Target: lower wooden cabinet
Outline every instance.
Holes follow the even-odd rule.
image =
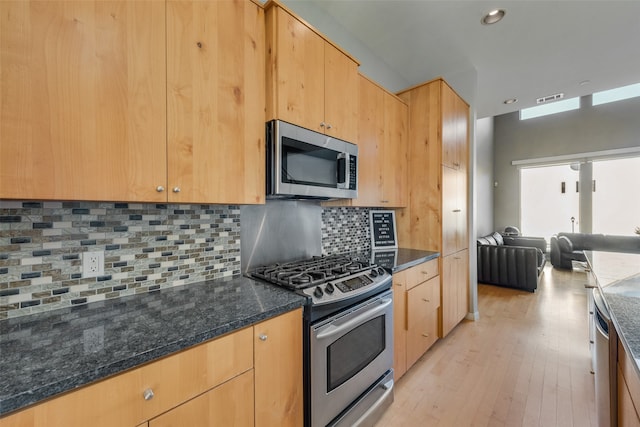
[[[435,342],[438,338],[438,309],[440,305],[440,283],[439,276],[435,276],[411,289],[407,292],[407,345],[406,354],[407,366],[413,365]]]
[[[180,427],[184,426],[195,427],[228,426],[243,427],[254,426],[254,408],[253,391],[254,385],[253,370],[250,370],[199,396],[158,417],[148,421],[148,427]]]
[[[639,411],[640,405],[640,379],[633,365],[636,362],[628,356],[621,342],[618,341],[617,381],[617,405],[618,427],[640,427],[640,415]]]
[[[438,339],[440,298],[440,279],[438,275],[438,260],[435,259],[393,274],[394,302],[394,370],[396,379],[400,378]]]
[[[34,427],[57,426],[73,427],[154,426],[206,426],[301,425],[303,408],[302,389],[302,318],[301,308],[193,347],[178,353],[33,406],[0,419],[1,427]],[[281,406],[264,403],[280,398],[285,399]]]
[[[468,250],[464,249],[451,255],[442,258],[441,311],[442,316],[440,336],[445,337],[468,313],[469,296],[468,275]]]

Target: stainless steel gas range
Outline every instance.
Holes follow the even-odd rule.
[[[391,288],[391,275],[382,268],[371,264],[366,257],[357,255],[339,255],[333,256],[313,257],[303,260],[258,267],[250,273],[252,277],[285,287],[308,297],[308,302],[304,312],[304,341],[305,427],[341,426],[369,426],[375,424],[380,415],[393,400],[393,302]]]

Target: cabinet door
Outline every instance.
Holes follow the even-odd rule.
[[[403,207],[407,205],[408,192],[407,183],[408,175],[407,158],[408,124],[408,106],[393,95],[384,92],[384,136],[379,162],[382,173],[382,198],[383,206],[396,207]]]
[[[442,315],[441,326],[441,337],[445,336],[467,315],[469,298],[468,293],[468,250],[464,250],[442,258],[443,264],[441,282],[441,311]]]
[[[384,126],[384,100],[385,94],[383,90],[365,77],[359,76],[359,100],[358,135],[357,139],[358,149],[358,198],[352,201],[352,206],[379,206],[382,198],[383,172],[381,166],[384,162],[382,158],[385,131]]]
[[[166,193],[156,191],[157,186],[166,186],[166,124],[165,7],[163,2],[135,2],[122,0],[105,2],[91,1],[30,1],[0,2],[0,61],[2,65],[0,109],[0,198],[77,200],[166,201]]]
[[[407,340],[407,297],[406,292],[407,276],[406,270],[393,274],[394,312],[394,374],[396,379],[400,378],[407,370],[406,356]]]
[[[268,76],[267,89],[269,96],[267,103],[267,120],[276,118],[320,132],[326,130],[321,125],[324,121],[324,86],[325,40],[299,20],[275,4],[267,10],[267,45],[268,63],[267,72]]]
[[[338,49],[329,43],[325,42],[324,54],[325,62],[324,118],[326,134],[351,142],[356,142],[358,135],[358,74],[357,70],[358,64]],[[320,102],[319,98],[316,102]]]
[[[264,74],[255,70],[264,70],[264,13],[261,7],[249,1],[239,2],[228,0],[200,2],[199,1],[172,1],[167,2],[168,145],[168,197],[170,202],[252,204],[265,202],[265,152],[264,107],[265,91]]]
[[[253,376],[253,371],[248,371],[243,374],[181,405],[156,418],[149,421],[149,427],[180,427],[184,426],[195,427],[228,426],[241,427],[254,426]]]
[[[407,367],[412,366],[427,350],[438,339],[438,308],[440,304],[440,278],[437,276],[429,280],[420,284],[407,292],[407,349],[406,351]]]
[[[255,427],[265,426],[296,427],[303,425],[303,384],[302,375],[303,371],[302,336],[302,314],[300,309],[268,320],[254,326],[255,400]]]

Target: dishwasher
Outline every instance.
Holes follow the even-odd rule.
[[[617,336],[599,288],[592,289],[594,305],[593,314],[593,323],[595,331],[594,344],[594,370],[596,413],[599,427],[617,427],[617,377],[616,366],[617,350],[616,346]]]

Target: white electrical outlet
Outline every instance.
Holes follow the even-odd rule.
[[[91,277],[95,277],[104,275],[104,251],[96,251],[94,252],[87,252],[83,254],[82,259],[82,276],[86,278]]]

